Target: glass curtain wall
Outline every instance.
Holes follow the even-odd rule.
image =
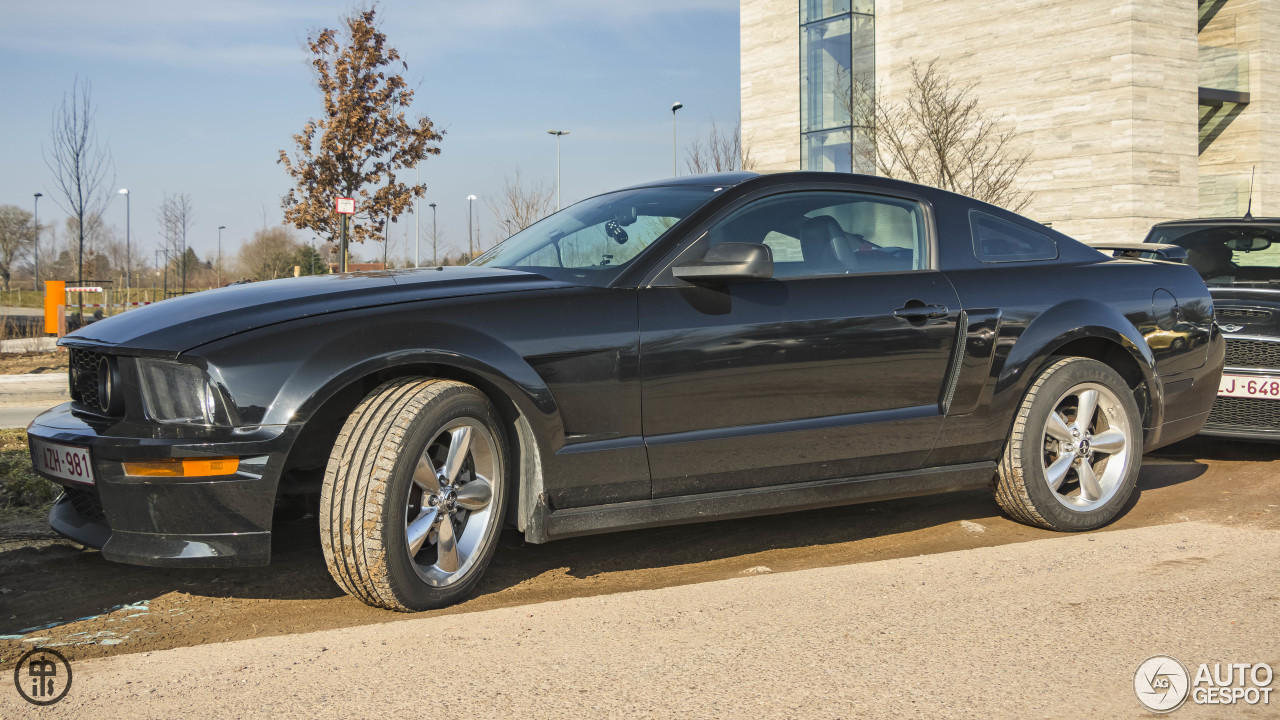
[[[850,111],[874,98],[875,87],[874,56],[874,0],[800,0],[801,70],[801,169],[844,172],[875,172],[866,149],[870,141],[869,133],[860,123],[862,113]]]

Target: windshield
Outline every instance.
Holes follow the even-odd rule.
[[[1187,262],[1198,271],[1208,286],[1258,287],[1280,289],[1280,223],[1250,222],[1231,223],[1224,222],[1189,225],[1176,225],[1153,228],[1146,241],[1179,245],[1187,249]]]
[[[645,188],[615,192],[587,199],[545,218],[512,236],[475,260],[472,265],[528,270],[545,276],[586,285],[603,286],[608,284],[635,258],[674,225],[710,199],[719,188],[695,186]]]

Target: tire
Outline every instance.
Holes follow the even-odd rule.
[[[505,434],[494,407],[479,389],[456,381],[416,377],[391,380],[368,395],[345,422],[327,464],[321,499],[320,524],[323,553],[331,575],[343,590],[372,606],[407,612],[443,607],[465,599],[479,582],[496,548],[506,504],[508,455]]]
[[[1140,412],[1131,389],[1113,368],[1088,358],[1057,358],[1037,377],[1022,400],[993,482],[994,499],[1013,520],[1056,531],[1083,531],[1098,528],[1113,520],[1126,504],[1135,487],[1140,468],[1143,438]],[[1092,398],[1094,408],[1088,423],[1078,422],[1081,405]]]

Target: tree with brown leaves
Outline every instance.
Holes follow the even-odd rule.
[[[976,83],[957,83],[935,60],[926,63],[910,62],[910,82],[901,101],[880,100],[885,93],[852,82],[849,95],[841,99],[847,107],[854,126],[866,131],[869,142],[854,143],[855,165],[873,166],[880,175],[936,187],[965,195],[1017,212],[1025,208],[1033,197],[1018,180],[1031,154],[1020,145],[1018,132],[1006,126],[1005,117],[982,108],[975,92]]]
[[[402,77],[387,70],[394,63],[409,69],[378,27],[375,5],[344,18],[342,30],[324,29],[308,40],[317,85],[323,96],[323,117],[307,121],[301,133],[294,135],[297,150],[292,158],[282,149],[278,160],[297,184],[282,198],[285,222],[337,240],[341,223],[333,208],[335,197],[355,197],[356,213],[352,218],[352,240],[381,240],[385,224],[411,209],[411,198],[425,196],[427,187],[396,182],[396,170],[413,168],[428,155],[438,154],[441,135],[425,115],[412,121],[406,116],[415,94]]]

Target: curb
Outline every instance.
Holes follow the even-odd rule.
[[[57,404],[69,400],[68,382],[65,373],[49,373],[34,375],[0,375],[0,406],[31,405],[44,403]]]

